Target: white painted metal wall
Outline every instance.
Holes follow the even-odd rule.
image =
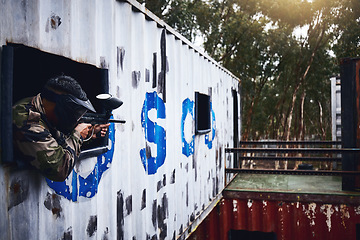
[[[333,77],[330,79],[331,83],[331,101],[332,121],[332,140],[335,141],[341,141],[341,88],[340,77]]]
[[[0,166],[0,229],[0,239],[171,239],[184,238],[195,227],[218,198],[225,183],[225,164],[232,167],[233,159],[225,159],[224,148],[233,146],[233,106],[232,89],[238,90],[238,79],[135,1],[97,0],[1,0],[0,5],[0,44],[18,43],[77,61],[109,69],[110,93],[120,98],[124,103],[122,107],[114,111],[114,118],[126,119],[126,124],[117,124],[113,130],[113,151],[101,157],[82,160],[64,183],[51,183],[36,172],[27,170],[12,170],[4,165]],[[188,110],[194,105],[195,91],[210,95],[212,102],[212,131],[205,135],[195,135],[193,110]],[[141,155],[143,148],[160,162],[160,154],[165,154],[164,163],[151,173],[143,167]],[[151,141],[146,133],[150,123],[156,123],[160,132],[154,133],[155,141]],[[159,153],[159,146],[164,146],[165,153]],[[182,150],[190,145],[187,156]],[[94,173],[93,181],[84,183]],[[155,107],[151,106],[152,97],[157,103]],[[106,162],[105,171],[99,174]]]

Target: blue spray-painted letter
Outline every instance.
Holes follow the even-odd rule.
[[[213,144],[212,144],[215,137],[216,131],[216,126],[215,113],[212,107],[212,103],[210,103],[211,113],[211,125],[212,127],[211,131],[211,136],[209,136],[210,134],[207,134],[205,137],[205,144],[209,147],[207,148],[212,149]]]
[[[187,142],[185,136],[185,121],[188,115],[190,114],[192,119],[191,119],[193,122],[194,118],[194,101],[192,101],[188,98],[187,98],[183,101],[182,106],[182,111],[181,128],[182,148],[182,153],[187,157],[188,157],[194,153],[194,145],[195,135],[193,134],[190,142]]]
[[[103,173],[109,169],[113,159],[115,142],[115,128],[113,122],[109,127],[109,133],[110,149],[105,153],[97,157],[97,160],[91,173],[84,177],[74,169],[67,179],[62,182],[56,182],[46,179],[49,186],[51,188],[58,194],[63,196],[69,200],[76,202],[80,196],[87,198],[91,198],[96,195],[98,191],[99,183],[103,175]]]
[[[166,119],[165,110],[165,105],[163,101],[157,94],[157,92],[153,92],[151,93],[146,93],[146,95],[142,110],[141,119],[142,126],[144,130],[145,134],[146,143],[146,147],[140,150],[140,154],[143,166],[147,174],[154,174],[158,171],[156,170],[163,165],[166,157],[166,133],[165,129],[157,124],[157,123],[150,120],[148,115],[150,110],[155,109],[157,113],[157,119]],[[157,146],[156,156],[152,156],[151,147],[148,143],[153,143]]]

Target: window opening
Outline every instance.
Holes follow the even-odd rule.
[[[49,78],[64,74],[72,77],[78,81],[92,103],[98,113],[103,113],[104,109],[101,103],[95,98],[99,94],[109,92],[108,73],[108,69],[101,69],[89,64],[77,62],[65,57],[41,51],[37,49],[18,44],[8,44],[2,48],[1,80],[2,84],[1,105],[2,124],[1,125],[2,136],[12,136],[12,127],[7,125],[12,122],[11,114],[7,115],[14,103],[26,97],[34,96],[39,93]],[[107,151],[108,137],[100,138],[90,141],[82,146],[82,151],[80,158],[96,156]],[[2,153],[2,159],[6,162],[12,162],[12,157],[9,150],[8,153]],[[8,145],[6,147],[2,142],[2,150],[14,149]]]
[[[195,92],[195,126],[196,134],[205,134],[211,131],[211,118],[210,120],[211,112],[211,100],[209,95],[204,94],[197,92]]]

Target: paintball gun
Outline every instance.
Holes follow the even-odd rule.
[[[109,94],[100,94],[95,97],[101,102],[101,103],[105,111],[104,113],[92,113],[88,112],[86,113],[80,118],[79,123],[89,123],[93,125],[100,124],[105,124],[110,122],[117,123],[123,123],[127,122],[124,120],[110,119],[112,115],[112,110],[119,108],[123,103],[121,100]]]

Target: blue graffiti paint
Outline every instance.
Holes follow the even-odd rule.
[[[157,148],[157,153],[156,157],[152,155],[150,148],[146,147],[140,150],[140,155],[143,166],[147,174],[154,174],[158,171],[156,170],[163,165],[166,157],[166,133],[165,129],[157,124],[157,122],[150,121],[148,114],[150,110],[155,109],[157,113],[157,119],[164,119],[166,118],[164,101],[157,95],[157,92],[150,93],[146,93],[146,95],[142,110],[141,117],[141,121],[145,134],[145,138],[147,142],[156,144]]]
[[[184,100],[182,104],[182,111],[181,128],[182,148],[182,152],[184,155],[188,157],[194,153],[194,145],[195,135],[193,135],[191,141],[189,142],[187,142],[185,138],[184,127],[185,121],[188,114],[190,114],[193,120],[194,120],[194,101],[192,101],[188,98]]]
[[[212,149],[212,143],[215,137],[216,132],[216,128],[215,113],[212,107],[212,103],[210,103],[211,115],[211,127],[212,125],[211,134],[211,140],[208,133],[207,135],[206,133],[205,138],[205,144],[209,147],[207,148]]]
[[[65,181],[61,182],[56,182],[46,179],[48,185],[58,194],[72,201],[77,201],[79,196],[82,196],[87,198],[91,198],[97,194],[98,188],[99,183],[104,172],[109,169],[111,163],[113,158],[115,141],[115,133],[114,122],[109,127],[109,131],[110,149],[105,153],[97,157],[97,161],[91,173],[87,177],[83,177],[73,169],[72,173]]]

